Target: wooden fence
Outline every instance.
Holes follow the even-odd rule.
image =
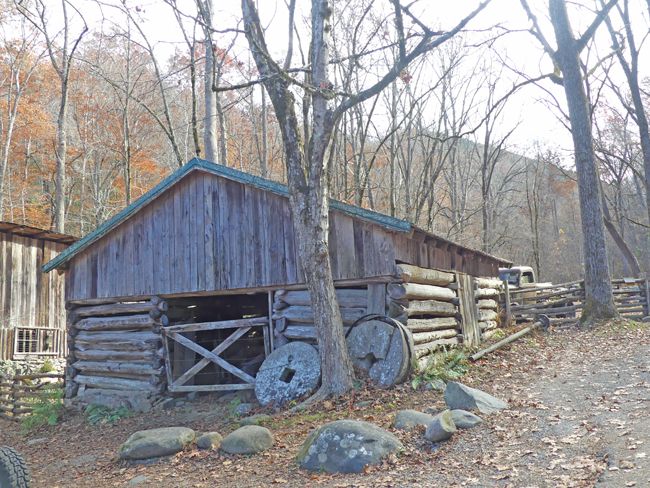
[[[517,322],[532,321],[538,315],[543,314],[548,316],[553,324],[565,324],[574,323],[579,320],[584,304],[584,281],[580,280],[551,286],[542,290],[534,289],[509,290],[503,295],[502,308],[507,316]],[[649,280],[644,278],[625,278],[612,280],[614,299],[617,310],[624,319],[639,320],[649,315],[650,293]]]
[[[55,388],[63,388],[63,375],[50,373],[41,373],[37,374],[16,375],[11,378],[7,378],[0,376],[0,417],[11,420],[17,420],[31,412],[34,404],[38,400],[51,396]]]

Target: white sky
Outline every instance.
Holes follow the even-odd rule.
[[[549,107],[549,95],[538,87],[530,86],[523,89],[508,103],[504,131],[520,120],[520,125],[512,139],[520,152],[524,152],[538,141],[553,149],[570,152],[572,146],[570,134],[557,119],[558,111]],[[183,46],[182,39],[170,8],[160,0],[128,0],[127,5],[139,7],[146,22],[143,26],[161,57],[165,57],[177,46]],[[501,39],[497,46],[498,51],[520,70],[531,76],[550,71],[552,65],[531,35],[525,32],[511,34]],[[493,0],[491,4],[470,23],[469,29],[485,29],[495,24],[514,30],[524,30],[530,25],[518,0]],[[287,38],[287,14],[284,0],[258,0],[262,20],[267,29],[267,39],[272,53],[282,59],[286,50]],[[450,27],[477,5],[477,0],[420,0],[422,19],[428,25],[439,25],[444,28]],[[239,0],[213,0],[215,11],[215,28],[223,29],[235,27],[241,17],[241,4]],[[594,16],[587,8],[581,8],[574,5],[570,14],[575,31],[581,32]],[[90,0],[79,0],[93,28],[100,28],[95,3]],[[552,39],[552,31],[546,19],[548,14],[543,10],[537,10],[537,15],[547,35]],[[547,81],[542,85],[564,103],[562,88]],[[608,50],[609,42],[605,28],[601,29],[599,45],[604,53]],[[246,57],[247,43],[241,34],[235,49],[242,57]],[[307,0],[298,0],[299,14],[307,14],[310,2]],[[192,12],[194,0],[177,0],[178,5]],[[546,3],[538,0],[528,0],[536,9],[545,8]],[[114,16],[108,7],[103,10],[109,18]],[[118,23],[124,22],[118,17],[114,20]],[[300,15],[296,15],[296,21],[301,22]]]

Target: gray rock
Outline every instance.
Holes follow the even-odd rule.
[[[254,400],[255,398],[254,392],[251,390],[240,390],[242,391],[229,392],[222,395],[218,397],[217,401],[222,404],[234,402],[244,403],[248,403]]]
[[[426,384],[425,389],[444,392],[444,391],[446,387],[446,383],[442,380],[437,378],[432,380]]]
[[[199,436],[196,440],[197,447],[200,449],[207,450],[218,449],[221,445],[223,439],[221,435],[217,432],[207,432]]]
[[[477,389],[472,388],[457,382],[449,382],[445,391],[444,397],[447,405],[450,409],[458,409],[470,411],[477,410],[482,413],[489,414],[508,407],[507,403],[489,394]]]
[[[46,443],[50,440],[48,439],[50,438],[44,437],[40,438],[35,438],[30,440],[26,442],[26,445],[31,446]]]
[[[186,395],[186,399],[191,402],[197,400],[198,396],[198,392],[194,391],[195,392],[190,392]]]
[[[650,323],[650,316],[647,316],[642,318],[642,322],[649,323]]]
[[[452,418],[456,427],[461,429],[465,429],[474,427],[479,424],[483,422],[482,418],[470,412],[463,410],[455,409],[457,410],[451,410]]]
[[[221,444],[221,450],[231,454],[252,454],[266,450],[272,447],[274,440],[273,435],[269,429],[260,426],[252,425],[248,425],[239,428],[224,438]]]
[[[234,414],[238,416],[244,416],[248,414],[254,409],[255,405],[251,403],[242,403],[238,405],[237,405],[234,410]]]
[[[149,479],[148,477],[144,475],[138,475],[130,480],[128,484],[130,486],[136,486],[146,482],[150,480]]]
[[[157,408],[164,410],[171,410],[177,407],[178,401],[177,399],[173,398],[166,398],[157,405]]]
[[[380,463],[382,459],[391,454],[403,450],[403,445],[394,435],[368,422],[352,420],[338,420],[324,425],[312,432],[303,444],[297,456],[296,460],[302,468],[318,471],[350,473],[355,472],[361,472],[365,466]]]
[[[356,367],[367,372],[371,380],[380,387],[387,387],[402,382],[406,379],[410,367],[407,342],[399,329],[381,321],[368,321],[354,328],[347,339],[347,343],[353,363]]]
[[[457,430],[452,417],[451,411],[446,410],[434,416],[434,417],[427,427],[425,434],[426,439],[432,442],[440,442],[449,439]]]
[[[320,383],[320,359],[318,351],[312,346],[301,342],[292,342],[277,349],[265,359],[256,376],[255,389],[255,394],[260,404],[265,405],[274,404],[279,406],[314,392]]]
[[[396,415],[393,427],[399,430],[411,430],[418,426],[422,426],[427,427],[434,417],[431,415],[414,410],[401,410],[396,413]]]
[[[259,425],[272,419],[271,415],[261,414],[257,414],[252,416],[244,418],[239,421],[240,425],[244,426],[247,425]]]
[[[121,447],[119,453],[120,459],[135,460],[148,459],[175,454],[194,441],[195,437],[195,432],[191,429],[183,427],[168,427],[139,431],[131,435]]]

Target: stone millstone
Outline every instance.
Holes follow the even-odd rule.
[[[197,448],[205,450],[210,450],[217,449],[220,447],[223,437],[217,432],[207,432],[199,436],[196,440]]]
[[[482,418],[470,412],[463,410],[457,410],[459,409],[451,411],[453,421],[457,428],[464,429],[471,428],[476,426],[483,422]]]
[[[422,426],[427,427],[434,418],[434,416],[429,414],[420,412],[415,410],[401,410],[396,413],[396,415],[393,427],[399,430],[411,430],[418,426]]]
[[[489,394],[477,389],[472,388],[457,382],[449,382],[445,390],[444,396],[447,406],[451,409],[457,409],[470,411],[477,410],[482,413],[489,414],[508,407],[507,403]]]
[[[320,357],[318,352],[313,346],[300,342],[292,342],[277,349],[264,360],[256,376],[255,387],[255,394],[260,404],[265,405],[274,404],[279,406],[290,401],[304,396],[313,393],[319,385],[321,373],[320,366]]]
[[[138,460],[154,458],[171,455],[181,451],[195,439],[195,432],[191,429],[183,427],[167,427],[140,431],[136,432],[130,436],[120,449],[119,455],[121,459],[134,460]]]
[[[432,442],[438,442],[448,440],[457,430],[450,410],[445,410],[435,416],[428,426],[425,432],[425,438]]]
[[[253,425],[247,425],[239,428],[224,438],[221,444],[221,450],[230,454],[252,454],[266,450],[272,447],[274,441],[274,437],[270,430],[264,427]]]
[[[407,340],[401,330],[389,324],[379,321],[368,321],[353,328],[347,339],[347,344],[354,366],[367,372],[372,381],[379,386],[387,387],[404,381],[408,375],[410,367],[410,360]]]
[[[403,445],[394,435],[368,422],[351,420],[339,420],[323,425],[310,434],[299,451],[296,459],[301,467],[309,470],[318,471],[348,473],[357,473],[362,471],[365,466],[377,464],[388,455],[403,450]]]

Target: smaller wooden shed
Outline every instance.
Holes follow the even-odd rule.
[[[69,315],[68,395],[87,399],[140,392],[156,395],[162,392],[214,391],[253,388],[260,363],[280,343],[293,340],[315,341],[313,317],[296,243],[286,186],[210,162],[194,159],[124,210],[45,265],[44,271],[64,270],[66,275],[66,298]],[[389,314],[401,320],[420,320],[418,333],[429,333],[418,337],[422,357],[440,345],[460,342],[461,329],[458,290],[463,277],[498,276],[498,267],[511,264],[506,260],[462,246],[413,226],[409,222],[336,201],[331,201],[329,246],[334,277],[345,326],[367,312]],[[406,281],[416,282],[424,276],[415,294],[412,286],[399,286]],[[485,328],[493,325],[494,317],[485,315]],[[442,293],[436,289],[440,284],[450,288]],[[472,308],[476,309],[475,296],[471,293]],[[450,329],[439,337],[439,328]],[[438,322],[423,323],[428,317]]]
[[[55,258],[77,239],[73,237],[29,226],[6,222],[0,222],[0,360],[22,360],[30,358],[50,356],[59,357],[65,355],[65,328],[66,322],[65,299],[65,279],[62,273],[42,273],[42,265]]]

